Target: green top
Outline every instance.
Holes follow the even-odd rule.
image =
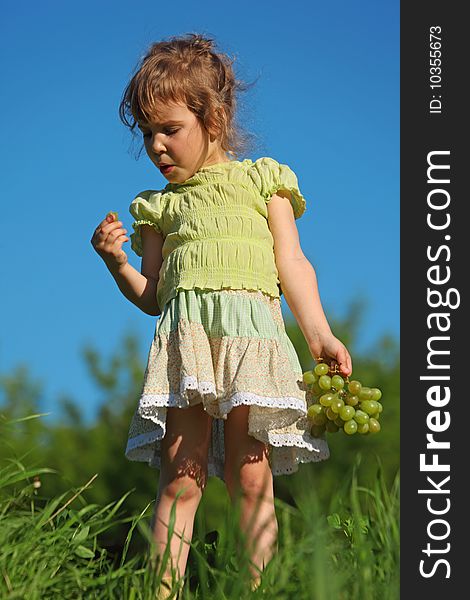
[[[132,201],[129,211],[135,219],[131,236],[131,248],[142,257],[141,224],[149,224],[165,237],[162,250],[163,259],[157,289],[157,300],[160,310],[181,289],[202,289],[219,290],[223,288],[261,290],[271,296],[279,298],[281,293],[275,260],[273,238],[269,229],[267,205],[273,194],[280,190],[289,190],[295,219],[299,218],[305,211],[305,200],[299,190],[296,176],[288,166],[266,157],[255,160],[232,161],[203,167],[183,183],[170,183],[161,191],[148,190],[141,193]]]

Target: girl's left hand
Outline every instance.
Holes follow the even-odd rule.
[[[341,373],[345,376],[349,376],[352,372],[352,360],[350,355],[343,343],[331,334],[324,336],[319,336],[317,340],[309,344],[309,348],[313,358],[318,362],[320,358],[326,363],[333,367],[337,364]]]

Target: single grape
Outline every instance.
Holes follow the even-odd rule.
[[[308,385],[310,385],[316,382],[318,378],[317,377],[313,372],[314,371],[307,371],[303,373],[303,382]]]
[[[345,422],[345,421],[338,416],[337,417],[337,418],[333,421],[338,427],[342,429]]]
[[[320,363],[316,365],[314,369],[314,373],[318,376],[327,375],[329,371],[329,368],[327,364],[324,363]]]
[[[359,397],[356,395],[347,395],[346,400],[345,398],[345,403],[349,405],[354,407],[354,406],[358,405],[359,401]]]
[[[326,391],[331,389],[331,377],[327,375],[321,375],[318,381],[318,383],[321,389]],[[321,365],[316,365],[319,366]]]
[[[344,432],[348,434],[349,435],[351,435],[357,432],[358,426],[355,420],[350,420],[346,422],[345,423],[343,427]]]
[[[343,421],[347,421],[353,418],[355,413],[355,409],[351,406],[347,405],[343,405],[338,413]]]
[[[344,407],[344,401],[341,399],[337,397],[332,401],[332,402],[330,407],[332,411],[336,413],[337,414],[339,413],[342,407]]]
[[[331,379],[331,386],[337,390],[339,390],[343,389],[345,383],[343,378],[339,375],[334,375]]]
[[[339,431],[339,427],[335,422],[331,421],[327,421],[326,426],[325,424],[326,430],[327,432],[334,433]]]
[[[360,401],[367,400],[368,400],[371,398],[367,396],[369,395],[370,396],[369,392],[366,390],[370,390],[371,389],[365,386],[362,386],[361,390],[360,391],[357,395],[359,397]],[[364,391],[365,389],[365,393]],[[361,395],[362,393],[362,397]]]
[[[362,384],[358,381],[357,380],[353,380],[348,383],[348,388],[349,392],[353,395],[358,395],[360,392],[362,388]]]
[[[114,222],[118,221],[118,212],[113,211],[109,211],[107,215],[107,216],[111,215],[113,218]]]
[[[307,417],[311,419],[316,415],[324,413],[323,412],[323,407],[319,404],[315,403],[310,406],[307,411]]]
[[[361,410],[356,410],[354,417],[354,419],[357,423],[362,424],[368,422],[370,418],[368,414],[365,412]]]
[[[311,435],[314,437],[321,437],[325,432],[325,426],[312,425],[311,430]]]
[[[381,399],[382,395],[382,393],[380,389],[376,388],[372,388],[372,395],[371,399],[375,401],[377,401]]]
[[[365,400],[360,403],[360,409],[367,413],[369,416],[379,411],[378,410],[377,402],[370,400]]]
[[[330,408],[332,407],[328,407],[325,413],[328,419],[333,421],[339,416]]]
[[[372,433],[376,433],[380,431],[381,427],[379,421],[374,418],[370,418],[369,421],[369,432]]]
[[[383,405],[379,402],[377,400],[378,409],[378,413],[381,413],[383,410]]]
[[[363,386],[359,394],[358,394],[361,401],[366,400],[370,400],[372,397],[372,392],[371,388]]]
[[[334,394],[330,393],[325,393],[327,394],[323,394],[320,398],[320,404],[326,407],[331,406],[331,404],[334,399]]]
[[[369,423],[365,423],[361,424],[358,424],[357,429],[358,433],[363,434],[365,434],[369,432]]]

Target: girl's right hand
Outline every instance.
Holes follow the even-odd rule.
[[[345,345],[332,334],[330,333],[326,335],[317,336],[317,338],[309,344],[310,351],[315,361],[323,360],[328,364],[332,366],[336,363],[339,366],[340,372],[343,376],[349,376],[352,372],[352,359]]]
[[[122,249],[122,244],[130,239],[126,236],[127,230],[123,228],[122,222],[118,221],[114,221],[115,216],[109,212],[106,217],[98,226],[95,230],[93,235],[90,241],[93,247],[110,269],[115,268],[119,268],[128,262],[127,254]]]

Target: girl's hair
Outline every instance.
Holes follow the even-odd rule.
[[[237,158],[250,146],[251,135],[242,131],[236,123],[236,92],[246,90],[251,86],[236,79],[232,66],[234,61],[225,54],[214,51],[214,41],[197,33],[191,33],[180,37],[173,37],[168,40],[152,44],[147,53],[141,60],[135,73],[124,91],[119,107],[120,120],[134,133],[138,121],[150,121],[158,112],[158,104],[167,102],[184,103],[199,119],[206,130],[217,135],[222,150]]]

